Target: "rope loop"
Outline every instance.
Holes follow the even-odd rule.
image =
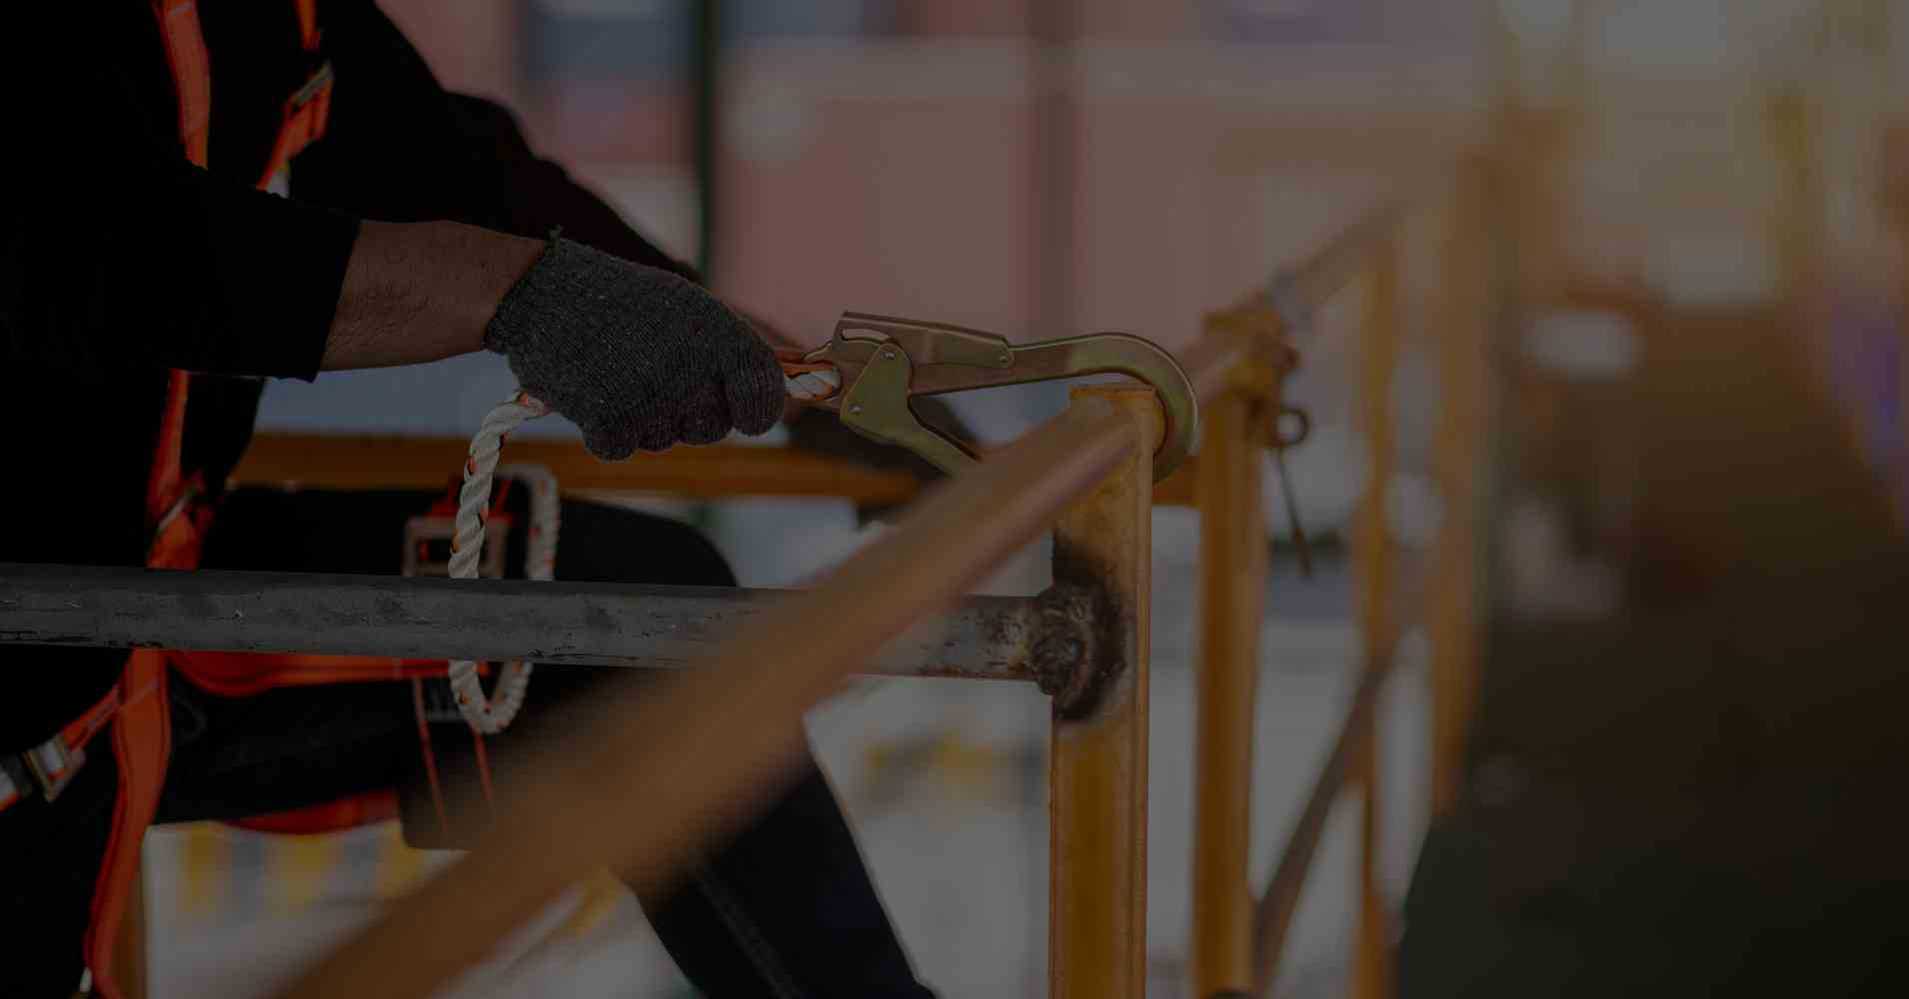
[[[520,390],[514,397],[494,407],[484,419],[469,448],[460,489],[449,568],[451,579],[473,579],[478,576],[492,489],[504,440],[513,429],[550,411],[544,403]],[[454,660],[449,663],[448,679],[460,714],[475,731],[488,736],[503,731],[516,716],[526,697],[533,664],[514,660],[502,666],[493,694],[486,695],[475,660]],[[526,481],[531,489],[527,574],[533,580],[552,580],[561,506],[555,476],[542,466],[514,465],[503,468],[505,475]]]
[[[534,580],[553,580],[561,505],[555,476],[545,467],[533,465],[498,466],[503,442],[519,425],[552,412],[547,404],[520,389],[513,397],[495,406],[485,417],[468,450],[455,520],[449,575],[455,579],[473,579],[478,576],[494,478],[500,473],[529,483],[530,495],[527,577]],[[493,692],[486,695],[476,661],[454,660],[449,663],[448,678],[460,714],[475,731],[488,736],[503,731],[516,716],[526,697],[534,664],[514,660],[503,665]],[[810,402],[831,397],[841,388],[840,375],[830,366],[804,366],[797,370],[785,370],[785,391],[796,399]]]

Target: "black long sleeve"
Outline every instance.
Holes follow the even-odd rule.
[[[337,75],[330,131],[324,140],[299,159],[293,174],[293,195],[321,204],[344,207],[364,217],[389,221],[454,220],[523,236],[542,237],[560,226],[569,238],[639,263],[661,267],[694,279],[694,271],[657,248],[594,194],[575,182],[561,166],[535,155],[512,114],[495,103],[446,91],[402,33],[370,0],[339,0],[325,6],[327,51]]]

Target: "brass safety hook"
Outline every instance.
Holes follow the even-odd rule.
[[[946,472],[955,473],[977,460],[973,447],[919,421],[908,403],[912,397],[1102,374],[1123,374],[1147,383],[1160,395],[1166,426],[1153,464],[1155,480],[1163,479],[1185,460],[1197,435],[1198,403],[1191,381],[1171,354],[1143,338],[1119,333],[1101,333],[1018,345],[998,335],[946,324],[851,312],[843,314],[829,343],[803,356],[803,365],[827,364],[839,373],[843,390],[814,404],[838,412],[844,425],[871,439],[907,448]]]

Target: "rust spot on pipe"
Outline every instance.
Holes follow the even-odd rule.
[[[1040,689],[1061,705],[1079,699],[1092,673],[1094,602],[1091,594],[1079,587],[1058,583],[1038,596],[1031,624],[1032,633],[1027,640],[1029,666]]]
[[[1107,582],[1112,574],[1099,560],[1056,538],[1053,559],[1055,584],[1038,597],[1040,627],[1032,646],[1031,662],[1041,689],[1052,696],[1057,717],[1076,720],[1093,714],[1105,690],[1125,669],[1129,658],[1122,623],[1132,611]]]

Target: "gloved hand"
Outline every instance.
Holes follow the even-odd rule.
[[[733,429],[751,435],[768,431],[783,413],[785,383],[775,355],[746,322],[703,289],[667,271],[634,264],[561,238],[552,238],[547,249],[501,301],[484,334],[485,348],[505,355],[522,388],[580,426],[587,448],[600,459],[622,460],[638,450],[661,451],[679,443],[708,444],[721,440]]]

